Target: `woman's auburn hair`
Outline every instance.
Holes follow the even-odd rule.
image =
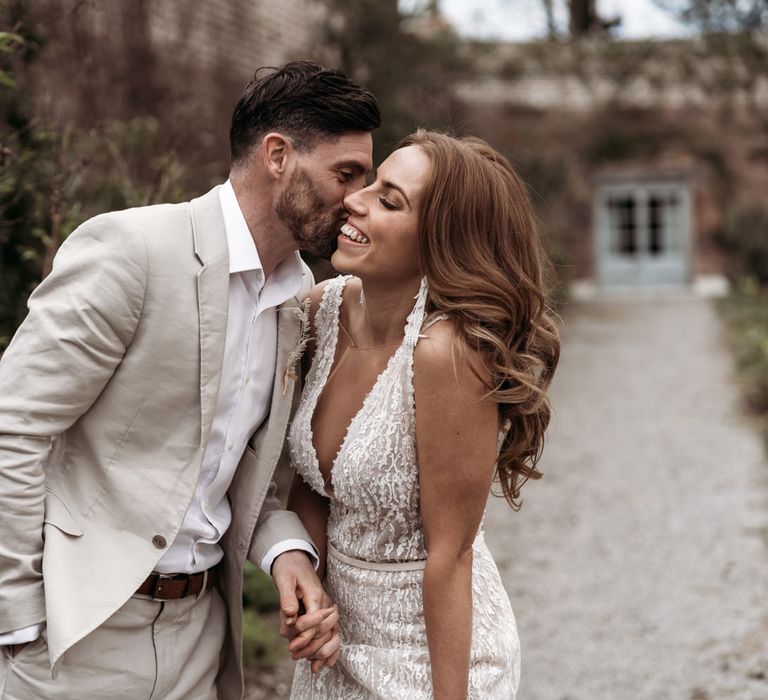
[[[496,476],[511,507],[520,508],[520,487],[529,479],[543,476],[537,468],[551,412],[547,392],[559,359],[560,343],[554,315],[548,307],[544,273],[550,270],[526,187],[508,160],[481,139],[471,137],[459,138],[420,129],[399,142],[398,147],[419,146],[431,160],[431,171],[424,192],[419,224],[419,252],[421,269],[429,285],[429,313],[447,315],[454,323],[459,343],[479,351],[491,380],[488,396],[498,403],[500,425],[508,429],[496,462]]]

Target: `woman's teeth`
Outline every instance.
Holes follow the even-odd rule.
[[[348,238],[358,243],[365,244],[370,243],[369,239],[363,234],[351,225],[346,223],[340,229],[342,234]]]

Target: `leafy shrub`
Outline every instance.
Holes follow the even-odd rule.
[[[26,299],[50,270],[54,255],[67,235],[87,218],[102,212],[164,201],[181,201],[189,198],[185,185],[187,173],[177,152],[167,144],[158,120],[149,116],[106,122],[89,129],[58,123],[44,114],[16,72],[21,54],[25,63],[33,60],[40,45],[35,39],[0,31],[0,354],[26,314]]]
[[[265,612],[279,609],[279,596],[273,582],[270,577],[251,564],[247,562],[245,572],[243,596],[243,604],[245,608],[253,610],[257,612]]]
[[[753,201],[734,206],[727,214],[724,227],[719,237],[720,244],[731,256],[735,263],[738,272],[754,278],[761,285],[768,285],[768,205],[763,201]]]
[[[754,278],[745,278],[738,284],[734,293],[722,302],[721,308],[734,333],[733,344],[739,372],[743,381],[746,399],[750,408],[761,413],[768,413],[768,289],[761,288]]]
[[[245,609],[243,620],[243,663],[245,668],[250,670],[254,669],[270,667],[285,655],[285,643],[279,635],[275,628],[261,617],[258,613],[251,609]]]
[[[243,624],[243,661],[246,669],[262,669],[272,665],[285,654],[285,643],[280,637],[276,629],[274,610],[279,610],[279,596],[271,578],[250,563],[246,563],[243,594],[244,615]]]

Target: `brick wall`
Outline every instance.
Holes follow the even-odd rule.
[[[160,53],[179,52],[186,59],[204,68],[217,68],[224,64],[244,80],[250,78],[256,66],[281,64],[290,59],[303,56],[312,51],[319,23],[323,15],[323,7],[312,0],[282,0],[278,2],[263,0],[211,0],[193,5],[186,0],[161,0],[150,5],[149,25],[152,43]]]
[[[73,123],[86,128],[108,120],[147,116],[157,119],[164,134],[188,154],[196,175],[194,179],[200,188],[226,173],[228,165],[227,137],[232,111],[241,91],[259,66],[281,64],[293,58],[312,57],[317,51],[325,9],[319,0],[208,0],[199,3],[182,0],[39,0],[28,10],[44,39],[40,52],[29,65],[25,82],[38,104],[38,112],[62,124]]]

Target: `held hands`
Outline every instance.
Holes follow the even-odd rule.
[[[298,617],[293,624],[288,624],[287,619],[281,613],[281,633],[290,640],[289,647],[293,659],[310,658],[312,672],[317,672],[324,666],[332,667],[338,658],[340,643],[338,621],[338,607],[332,604],[328,596],[323,596],[323,608],[313,613],[307,613]]]
[[[340,643],[338,623],[338,609],[326,594],[306,554],[302,551],[290,550],[278,556],[272,566],[272,576],[279,593],[281,606],[280,619],[280,634],[289,641],[289,649],[294,660],[305,658],[311,659],[311,670],[316,673],[324,666],[332,667],[338,658]]]

